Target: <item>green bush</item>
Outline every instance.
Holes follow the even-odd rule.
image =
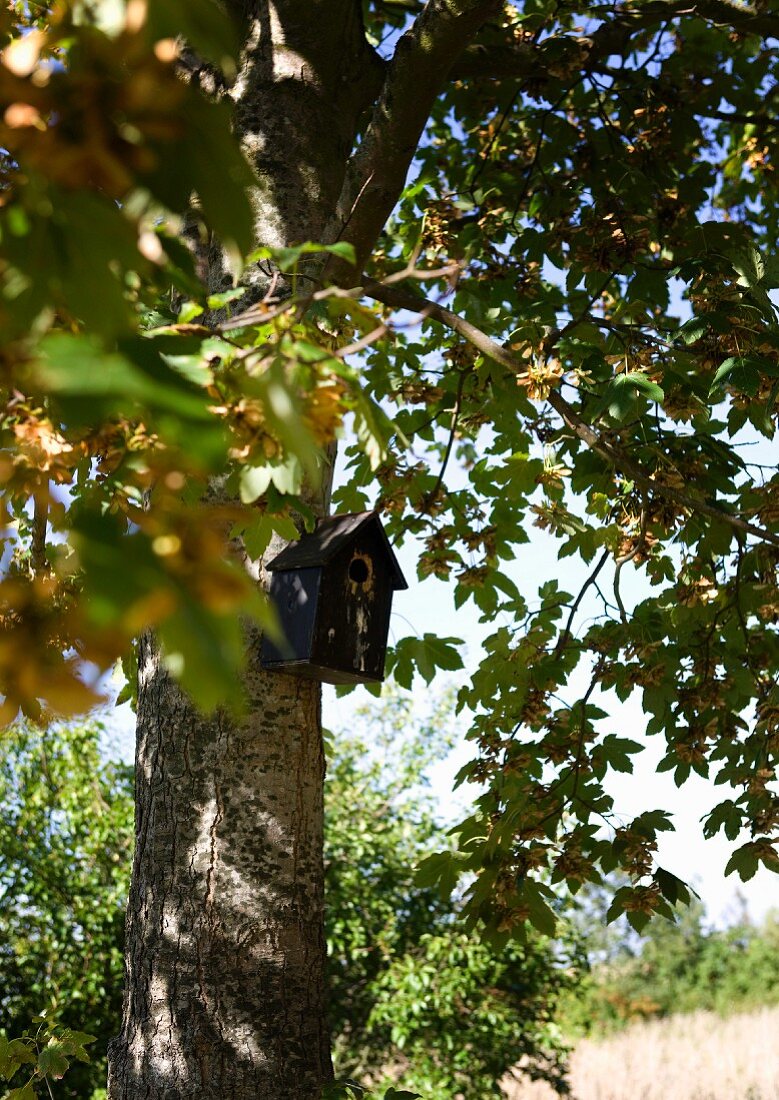
[[[106,1044],[117,1033],[121,1004],[122,944],[133,831],[132,768],[101,756],[99,724],[58,725],[47,730],[21,725],[3,734],[0,746],[0,1033],[14,1039],[44,1010],[63,1026],[96,1036],[94,1063],[74,1063],[58,1088],[58,1096],[86,1100],[104,1095]]]
[[[491,947],[457,923],[457,901],[442,900],[436,890],[415,884],[414,869],[421,858],[447,844],[423,778],[429,766],[447,752],[451,710],[445,700],[422,722],[406,696],[391,695],[363,716],[364,734],[336,737],[326,788],[327,917],[337,1072],[383,1086],[390,1077],[375,1074],[376,1067],[384,1067],[400,1087],[421,1093],[428,1100],[451,1100],[456,1094],[470,1100],[502,1096],[497,1082],[521,1059],[528,1075],[548,1080],[563,1094],[566,1049],[555,1021],[560,993],[575,984],[581,961],[574,940],[553,942],[535,933],[524,946],[513,942],[502,948]]]

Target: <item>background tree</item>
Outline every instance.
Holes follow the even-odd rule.
[[[557,1007],[564,992],[574,987],[586,964],[583,945],[564,925],[557,941],[535,934],[523,946],[512,942],[498,949],[464,933],[458,919],[460,903],[413,881],[418,861],[440,844],[444,830],[435,817],[435,804],[424,773],[447,753],[453,720],[452,699],[445,696],[422,716],[408,695],[396,693],[360,713],[356,733],[337,732],[333,738],[326,787],[326,914],[334,1053],[337,1074],[384,1085],[389,1081],[433,1100],[448,1100],[458,1094],[469,1100],[501,1095],[498,1082],[521,1062],[528,1076],[547,1080],[562,1093],[568,1092],[564,1076],[566,1048],[558,1026]]]
[[[86,1100],[105,1095],[105,1049],[116,1032],[121,1006],[124,912],[133,833],[132,769],[100,753],[101,728],[97,725],[59,724],[46,731],[22,724],[4,735],[0,774],[0,1028],[7,1038],[16,1038],[42,1011],[75,1030],[90,1032],[96,1039],[96,1061],[87,1064],[73,1063],[58,1091],[62,1095]]]
[[[14,5],[2,12],[2,265],[4,558],[1,717],[84,708],[96,693],[79,675],[85,657],[104,670],[147,628],[155,628],[163,658],[145,633],[140,650],[138,836],[128,939],[128,1002],[111,1095],[241,1095],[312,1096],[331,1072],[322,1012],[321,750],[316,689],[257,669],[257,626],[271,625],[255,585],[270,538],[290,538],[326,505],[333,439],[351,413],[357,438],[338,506],[379,505],[395,538],[422,537],[421,576],[453,577],[457,606],[469,600],[497,627],[461,699],[472,711],[476,758],[466,770],[485,790],[460,832],[460,850],[429,859],[425,879],[448,890],[462,870],[471,873],[466,912],[496,940],[554,927],[547,873],[574,888],[618,867],[629,874],[609,913],[627,912],[635,928],[687,895],[683,883],[655,865],[656,834],[670,825],[664,810],[616,820],[604,783],[641,745],[610,732],[599,694],[641,692],[649,734],[666,738],[665,768],[681,783],[692,770],[732,786],[704,826],[741,842],[728,866],[746,878],[762,863],[776,870],[777,798],[776,471],[755,443],[775,433],[777,372],[776,29],[769,2],[522,3],[439,0],[317,6],[299,1]],[[509,567],[532,522],[547,530],[581,573],[570,594],[552,577],[534,599],[517,588]],[[451,642],[430,635],[399,641],[393,666],[400,683],[459,661]],[[245,644],[241,616],[250,620],[243,688],[234,689]],[[635,599],[622,582],[638,568],[645,588]],[[237,289],[238,254],[258,245]],[[252,172],[229,135],[230,107]],[[225,698],[239,714],[202,715]],[[398,309],[419,314],[416,329],[398,324]]]
[[[776,962],[777,914],[771,911],[760,925],[752,922],[745,910],[731,917],[724,926],[713,926],[702,903],[696,899],[678,913],[676,923],[653,921],[639,937],[623,922],[613,925],[604,939],[602,919],[611,899],[603,896],[595,899],[585,897],[576,923],[586,944],[592,965],[588,977],[580,984],[574,996],[565,999],[560,1013],[562,1025],[568,1034],[604,1035],[639,1019],[663,1018],[700,1011],[714,1011],[725,1017],[776,1004],[779,997],[779,975]]]

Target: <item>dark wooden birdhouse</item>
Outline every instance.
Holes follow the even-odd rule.
[[[262,666],[329,683],[341,684],[383,681],[393,591],[408,587],[376,511],[334,516],[320,521],[314,533],[306,534],[284,550],[266,566],[272,574],[270,591],[288,646],[279,648],[268,638],[263,639]]]

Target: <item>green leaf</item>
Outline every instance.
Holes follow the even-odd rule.
[[[195,320],[205,312],[204,307],[195,301],[184,301],[179,309],[177,319],[179,324],[187,324]]]
[[[652,876],[658,885],[663,896],[669,901],[672,906],[678,903],[688,904],[690,900],[690,891],[687,884],[676,876],[659,867]]]
[[[181,191],[196,191],[199,201],[199,208],[206,222],[224,245],[234,270],[238,270],[240,258],[250,250],[254,241],[254,220],[248,194],[250,188],[257,187],[258,183],[232,131],[231,105],[228,101],[212,102],[191,88],[180,112],[187,136],[158,157],[155,168],[148,178],[148,185],[155,195],[172,211],[186,204]]]
[[[218,615],[189,598],[182,601],[177,610],[160,624],[158,631],[163,646],[165,663],[203,712],[211,712],[218,705],[229,705],[240,711],[243,701],[235,692],[236,679],[244,663],[244,635],[239,617],[234,614]],[[251,607],[248,602],[243,613],[266,625],[271,621],[267,605],[257,592],[257,601]]]
[[[549,905],[539,897],[532,896],[527,897],[528,907],[528,919],[535,928],[544,935],[553,936],[557,928],[557,917]]]
[[[207,305],[210,310],[219,310],[227,306],[232,302],[245,297],[246,291],[246,287],[236,287],[219,293],[209,295],[207,299]]]
[[[623,419],[627,414],[634,403],[635,395],[641,395],[653,402],[662,403],[664,396],[664,390],[640,371],[632,371],[617,376],[611,380],[600,402],[599,409],[608,408],[610,415],[617,419]]]
[[[454,671],[463,668],[462,658],[455,646],[463,644],[458,638],[440,638],[433,634],[427,633],[420,638],[408,637],[403,639],[396,645],[395,660],[395,677],[402,686],[410,687],[410,679],[407,673],[403,674],[401,679],[399,674],[408,666],[416,670],[429,685],[439,669]]]
[[[272,467],[268,464],[261,466],[242,465],[238,473],[239,483],[240,499],[245,504],[253,503],[267,491],[272,479]]]
[[[354,246],[350,243],[345,241],[340,241],[324,246],[326,251],[340,258],[353,265],[356,265],[356,254]]]
[[[286,461],[270,467],[272,483],[280,493],[287,495],[297,495],[302,489],[304,478],[304,470],[302,464],[297,455],[288,455]]]
[[[60,1039],[52,1038],[39,1054],[37,1062],[39,1072],[43,1076],[49,1076],[56,1080],[61,1079],[68,1069],[69,1064],[64,1045]]]
[[[726,865],[725,872],[726,877],[736,871],[743,882],[753,878],[759,868],[761,860],[759,847],[753,841],[743,845],[735,851]]]
[[[600,749],[612,769],[624,773],[633,773],[633,763],[630,757],[642,751],[643,747],[639,742],[609,734],[604,738]]]
[[[10,1050],[10,1042],[0,1035],[0,1077],[10,1079],[16,1071],[20,1063],[18,1059],[14,1057]]]
[[[704,336],[709,330],[708,320],[704,317],[695,316],[688,321],[679,328],[677,335],[681,337],[685,344],[692,344]]]
[[[728,839],[732,841],[736,839],[743,825],[742,814],[736,803],[729,799],[721,803],[713,809],[706,820],[704,827],[704,834],[707,838],[715,835],[719,830],[724,830]]]
[[[97,1041],[97,1037],[88,1033],[62,1028],[59,1039],[65,1053],[70,1056],[82,1062],[89,1062],[90,1058],[85,1048],[88,1045]]]
[[[6,1093],[1,1100],[37,1100],[35,1090],[32,1083],[28,1083],[24,1086],[19,1088],[15,1088]]]
[[[274,533],[289,542],[298,540],[299,533],[295,524],[289,516],[275,514],[271,512],[263,512],[249,525],[233,532],[241,536],[247,553],[252,560],[259,560],[267,548]]]
[[[616,891],[607,911],[606,916],[606,923],[611,923],[625,912],[625,904],[632,894],[631,888],[627,887],[621,887]]]
[[[627,920],[633,930],[640,934],[646,928],[649,923],[651,918],[649,914],[641,911],[628,911],[626,915]]]
[[[0,228],[4,264],[16,273],[12,279],[7,271],[3,283],[3,295],[12,305],[14,330],[28,333],[40,318],[53,309],[62,310],[104,338],[131,331],[135,324],[135,314],[126,292],[123,279],[126,271],[148,273],[150,264],[138,252],[136,230],[132,223],[110,199],[89,191],[51,188],[47,201],[34,211],[23,236],[9,232],[8,220],[12,211],[0,211]]]
[[[10,1079],[21,1065],[28,1064],[34,1065],[36,1061],[35,1055],[30,1046],[21,1040],[15,1039],[10,1041],[0,1037],[0,1076]]]
[[[448,899],[455,887],[459,878],[460,870],[456,856],[450,852],[439,852],[426,857],[419,862],[415,876],[416,884],[423,887],[436,887],[442,899]]]
[[[361,389],[353,389],[354,397],[353,404],[354,428],[359,444],[369,460],[371,470],[376,470],[387,458],[389,440],[397,433],[396,427],[381,407]]]
[[[750,356],[737,356],[726,359],[717,370],[711,383],[710,395],[727,384],[752,396],[756,394],[760,386],[761,381],[764,376],[775,377],[779,376],[779,365],[771,361]]]

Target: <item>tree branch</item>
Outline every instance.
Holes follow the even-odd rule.
[[[328,238],[349,241],[355,248],[360,269],[404,187],[409,167],[435,99],[444,85],[454,61],[488,18],[501,10],[500,0],[428,0],[424,9],[398,43],[363,142],[351,158],[333,224],[328,227]]]
[[[578,438],[598,454],[611,466],[633,481],[641,489],[691,511],[723,522],[735,529],[779,547],[779,535],[749,522],[701,498],[693,496],[658,482],[623,450],[602,437],[599,432],[583,419],[558,391],[552,390],[546,399]],[[394,308],[423,313],[458,333],[484,355],[516,374],[524,373],[524,364],[509,351],[471,323],[438,303],[397,287],[389,287],[367,278],[363,282],[362,290],[365,295]]]
[[[558,638],[553,655],[557,656],[562,652],[571,636],[574,620],[579,607],[588,589],[595,584],[600,573],[611,555],[607,547],[603,552],[594,568],[583,584],[570,609],[569,615],[564,629]]]
[[[729,26],[738,32],[765,37],[777,35],[775,15],[726,0],[646,0],[642,3],[622,3],[598,10],[598,16],[606,21],[587,36],[567,36],[571,64],[579,63],[581,70],[587,71],[607,60],[609,56],[623,53],[635,32],[652,28],[684,16],[695,16],[716,25]],[[535,47],[525,42],[506,43],[501,42],[491,43],[474,42],[464,50],[451,69],[452,79],[525,79],[533,75],[543,75],[546,67],[545,54],[547,50],[555,50],[555,67],[565,67],[566,61],[559,56],[561,37],[553,36]]]

